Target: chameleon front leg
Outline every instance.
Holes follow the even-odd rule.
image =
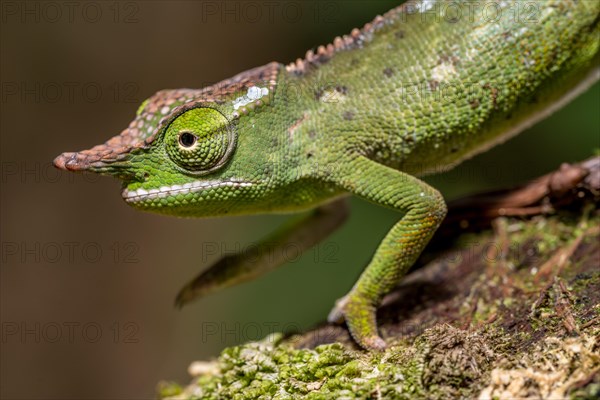
[[[176,304],[179,308],[195,299],[227,287],[251,280],[284,264],[287,260],[286,252],[290,245],[294,245],[294,250],[304,251],[318,243],[328,236],[345,221],[348,214],[348,206],[345,197],[329,203],[324,204],[311,211],[308,215],[292,220],[264,239],[250,251],[246,251],[224,257],[187,284],[179,293],[176,299]]]
[[[345,320],[351,334],[358,344],[367,349],[383,349],[386,345],[384,340],[378,335],[376,319],[376,310],[383,298],[397,283],[415,261],[433,235],[445,216],[447,211],[445,203],[439,192],[419,179],[370,160],[362,156],[358,156],[344,164],[349,166],[334,177],[335,182],[359,197],[396,210],[405,215],[392,227],[377,249],[371,261],[349,293],[338,301],[328,318],[331,323]]]

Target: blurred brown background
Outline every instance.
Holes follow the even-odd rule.
[[[290,253],[291,263],[260,280],[213,295],[177,312],[172,304],[179,287],[224,253],[248,246],[286,219],[280,215],[222,219],[186,220],[136,212],[121,201],[119,183],[111,179],[62,173],[51,168],[51,160],[62,151],[83,149],[102,142],[125,127],[142,101],[159,89],[186,87],[198,88],[273,60],[289,63],[313,46],[325,43],[396,5],[398,1],[179,1],[85,2],[1,1],[1,257],[1,396],[13,399],[79,398],[134,399],[154,398],[154,386],[161,378],[187,382],[186,366],[193,360],[214,357],[224,346],[261,338],[273,331],[303,329],[323,320],[336,298],[349,289],[396,216],[390,211],[353,199],[353,214],[348,224],[325,244],[299,258]],[[427,179],[451,199],[473,191],[518,183],[553,169],[562,162],[582,160],[599,147],[600,91],[598,84],[560,112],[510,142],[468,162],[449,173]]]

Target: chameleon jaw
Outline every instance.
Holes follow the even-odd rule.
[[[147,189],[140,188],[136,190],[123,189],[122,194],[123,199],[129,203],[134,203],[177,195],[186,195],[184,194],[199,192],[203,190],[221,187],[248,187],[253,185],[253,183],[235,179],[225,180],[226,181],[217,180],[207,181],[199,180],[179,185],[163,186],[157,189]]]

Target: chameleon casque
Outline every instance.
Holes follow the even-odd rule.
[[[273,62],[202,89],[161,90],[141,104],[133,121],[119,135],[87,151],[64,153],[54,160],[55,167],[72,171],[88,171],[115,176],[123,181],[122,198],[137,209],[183,217],[205,217],[314,210],[277,230],[250,257],[243,253],[223,258],[188,284],[176,298],[179,305],[218,289],[249,280],[285,262],[276,250],[292,242],[305,250],[320,241],[342,223],[347,212],[344,199],[349,193],[399,212],[399,219],[381,242],[368,266],[348,294],[337,302],[328,320],[345,321],[355,341],[365,349],[383,349],[387,343],[377,333],[376,310],[382,299],[413,264],[445,216],[447,207],[440,193],[416,177],[450,167],[505,140],[553,112],[599,79],[600,0],[548,0],[524,2],[495,1],[492,12],[485,2],[423,0],[407,2],[346,35],[287,66]]]

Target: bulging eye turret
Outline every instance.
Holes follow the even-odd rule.
[[[235,146],[235,133],[229,121],[218,111],[212,108],[204,107],[199,107],[187,111],[177,117],[167,128],[165,135],[165,146],[170,158],[181,168],[190,174],[203,175],[221,167],[227,162]]]

